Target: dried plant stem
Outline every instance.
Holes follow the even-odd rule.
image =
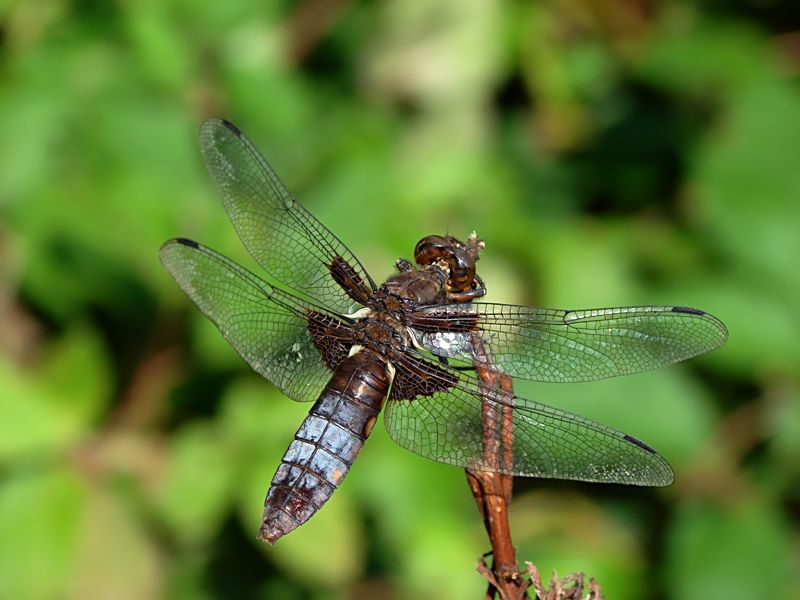
[[[513,430],[512,409],[510,404],[497,402],[495,398],[498,394],[507,399],[513,398],[513,384],[509,376],[487,369],[488,359],[478,333],[472,335],[473,347],[476,351],[475,370],[486,389],[482,407],[484,464],[494,470],[479,470],[466,469],[467,480],[485,526],[492,548],[492,567],[487,566],[483,556],[478,562],[477,571],[489,582],[484,600],[492,600],[498,596],[503,600],[520,600],[529,597],[527,591],[532,585],[536,597],[540,600],[603,600],[603,595],[599,586],[593,578],[589,579],[588,590],[584,585],[584,573],[574,573],[560,580],[554,571],[548,589],[543,587],[538,569],[528,561],[524,572],[520,572],[511,535],[509,520],[509,508],[512,496],[513,477],[497,471],[510,470],[513,463]],[[584,589],[587,593],[584,599]]]
[[[498,594],[504,600],[528,598],[526,590],[532,583],[520,573],[511,536],[508,510],[511,503],[513,476],[497,472],[505,465],[513,465],[513,421],[510,407],[499,404],[489,397],[484,397],[482,411],[484,437],[483,448],[485,464],[497,470],[494,471],[466,469],[467,480],[481,515],[492,546],[492,568],[488,568],[482,557],[478,564],[478,570],[489,583],[485,598],[490,600]],[[510,377],[484,368],[488,360],[478,333],[472,335],[472,342],[476,352],[475,371],[487,390],[487,396],[491,396],[490,391],[496,391],[508,397],[513,397],[513,385]]]

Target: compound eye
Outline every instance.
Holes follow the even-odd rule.
[[[450,268],[450,287],[457,289],[462,289],[475,275],[475,266],[464,251],[459,248],[455,248],[450,253],[447,263]],[[470,275],[470,265],[472,272]]]
[[[472,288],[475,277],[475,259],[463,244],[453,237],[432,235],[426,237],[419,241],[415,249],[415,260],[419,265],[424,266],[443,262],[449,270],[448,288],[452,291],[467,291]]]
[[[431,235],[421,239],[416,245],[414,253],[415,261],[422,266],[427,266],[441,260],[448,262],[449,248],[450,244],[447,239],[441,236]]]

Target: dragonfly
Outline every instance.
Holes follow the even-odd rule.
[[[451,236],[425,236],[414,249],[415,263],[399,258],[395,273],[379,286],[346,245],[296,201],[251,141],[230,121],[217,119],[201,123],[198,134],[203,159],[242,244],[269,276],[262,278],[203,244],[184,238],[171,239],[160,248],[160,260],[176,282],[240,355],[256,371],[292,400],[313,403],[277,468],[266,497],[259,536],[272,544],[305,522],[326,503],[345,478],[382,411],[386,432],[397,444],[424,457],[463,468],[521,476],[649,486],[668,486],[674,479],[672,468],[652,447],[637,438],[587,418],[522,397],[480,375],[487,373],[542,382],[585,382],[651,370],[708,352],[724,343],[728,334],[723,322],[701,309],[670,305],[567,310],[482,302],[486,289],[475,268],[483,243],[473,234],[464,243]]]

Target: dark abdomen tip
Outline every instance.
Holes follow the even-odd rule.
[[[265,525],[263,525],[259,531],[259,538],[264,541],[268,542],[273,545],[285,534],[283,532],[275,529],[271,529]]]
[[[277,510],[271,511],[271,515],[265,517],[259,530],[259,538],[274,545],[283,536],[297,528],[301,524],[288,514],[282,508]],[[290,493],[288,489],[284,488],[285,493]],[[268,496],[267,501],[270,501]]]

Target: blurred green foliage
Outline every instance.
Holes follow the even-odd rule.
[[[800,598],[800,167],[800,18],[792,2],[530,3],[305,0],[300,2],[85,2],[9,0],[0,7],[0,598],[479,598],[484,586],[473,565],[488,546],[461,471],[416,457],[392,444],[379,426],[347,481],[318,516],[273,548],[255,541],[261,505],[270,478],[305,410],[256,377],[185,298],[157,261],[159,244],[179,234],[198,239],[252,267],[205,175],[194,139],[195,126],[208,116],[226,116],[244,128],[304,204],[352,248],[378,280],[427,233],[477,231],[488,244],[479,268],[495,301],[574,308],[647,303],[675,303],[701,307],[719,316],[732,331],[728,345],[711,355],[652,374],[575,386],[519,384],[518,392],[616,426],[651,443],[674,465],[677,478],[672,488],[655,490],[518,479],[512,524],[521,559],[533,560],[544,573],[584,571],[598,579],[608,598]]]

